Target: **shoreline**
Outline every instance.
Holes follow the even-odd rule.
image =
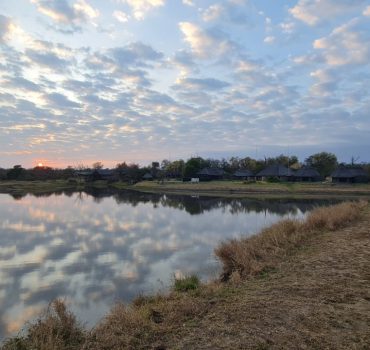
[[[213,196],[235,198],[249,198],[274,199],[278,198],[289,199],[321,199],[325,198],[358,199],[362,198],[366,199],[370,199],[370,184],[339,184],[317,183],[246,183],[239,181],[222,181],[206,182],[194,184],[170,181],[163,183],[145,181],[132,185],[122,182],[107,183],[106,181],[99,181],[91,183],[79,183],[66,180],[50,180],[48,181],[0,181],[0,193],[4,193],[16,196],[21,196],[29,194],[39,195],[67,191],[77,192],[89,189],[103,190],[107,189],[120,191],[121,190],[127,190],[147,193],[168,194],[179,194],[193,196]]]

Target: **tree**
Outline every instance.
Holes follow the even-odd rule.
[[[199,171],[203,168],[207,166],[207,162],[202,158],[200,157],[196,157],[194,158],[190,158],[185,164],[184,172],[184,176],[187,178],[195,177]]]
[[[24,178],[26,174],[26,170],[20,165],[14,165],[12,169],[10,169],[7,173],[7,179],[10,180],[19,180],[24,179]]]
[[[315,168],[320,174],[321,175],[325,177],[328,176],[334,171],[338,164],[337,158],[335,154],[326,152],[321,152],[312,155],[308,157],[305,161],[305,163],[307,166]]]
[[[103,164],[102,162],[96,162],[92,164],[92,168],[95,170],[97,170],[102,169],[104,165]]]

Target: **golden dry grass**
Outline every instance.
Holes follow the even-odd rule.
[[[44,313],[36,322],[28,327],[27,334],[25,337],[17,337],[7,340],[1,349],[5,350],[21,350],[25,349],[50,350],[70,350],[81,349],[81,347],[85,342],[87,333],[81,325],[77,322],[76,318],[67,308],[65,303],[61,300],[57,299],[52,302]]]
[[[215,254],[221,262],[223,266],[223,274],[222,279],[227,280],[234,274],[238,274],[242,278],[260,273],[264,270],[272,268],[276,265],[276,261],[288,253],[291,249],[300,244],[301,241],[320,230],[335,230],[357,219],[361,215],[361,211],[368,203],[364,201],[357,202],[347,202],[329,207],[318,208],[312,211],[303,222],[296,220],[283,220],[263,230],[258,234],[251,237],[230,240],[222,243],[215,249]]]

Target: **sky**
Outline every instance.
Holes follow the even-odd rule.
[[[110,167],[120,162],[135,162],[143,165],[164,159],[172,160],[194,156],[211,157],[249,156],[259,158],[281,154],[296,155],[302,160],[313,153],[323,151],[334,152],[340,161],[350,162],[352,156],[361,161],[370,161],[370,0],[223,0],[19,0],[0,2],[0,167],[9,167],[15,164],[31,167],[41,163],[55,167],[88,165],[98,160]]]

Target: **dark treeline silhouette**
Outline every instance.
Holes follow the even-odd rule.
[[[31,195],[35,197],[48,197],[58,195],[76,196],[79,201],[83,201],[88,197],[92,197],[95,202],[100,203],[106,198],[113,198],[117,204],[128,204],[134,207],[140,204],[151,204],[155,207],[166,207],[175,209],[185,211],[191,215],[197,215],[217,209],[227,210],[233,214],[257,212],[255,213],[271,213],[280,215],[293,214],[297,214],[298,210],[304,213],[318,206],[335,204],[341,201],[333,199],[276,199],[227,198],[214,196],[192,196],[180,194],[171,194],[149,193],[126,190],[119,190],[112,188],[106,188],[86,187],[83,191],[63,190],[45,193],[32,193],[10,194],[15,200],[19,200],[27,195]]]
[[[115,181],[119,180],[123,181],[136,182],[146,178],[151,179],[180,178],[181,179],[195,177],[199,171],[205,168],[222,169],[225,173],[225,178],[231,177],[237,171],[243,169],[249,169],[254,175],[269,165],[279,164],[292,169],[297,170],[306,167],[314,168],[324,177],[329,176],[337,167],[360,167],[366,170],[370,174],[370,163],[356,163],[357,160],[353,157],[349,163],[339,163],[335,154],[326,152],[319,152],[308,157],[301,163],[296,155],[289,156],[282,154],[276,157],[265,157],[262,159],[256,159],[249,157],[236,157],[217,159],[212,158],[192,157],[185,161],[181,159],[172,161],[166,159],[161,162],[153,161],[150,165],[141,167],[137,164],[128,164],[125,162],[118,163],[114,169],[104,169],[103,162],[96,162],[91,167],[80,165],[76,167],[69,167],[62,169],[45,166],[37,166],[28,170],[19,165],[15,165],[9,169],[0,168],[0,180],[23,180],[28,181],[41,180],[70,179],[79,175],[89,175],[91,179],[100,179],[99,174],[108,174],[109,171],[110,178]]]

